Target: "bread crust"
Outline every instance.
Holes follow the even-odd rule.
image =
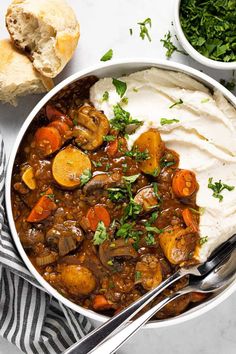
[[[8,31],[16,46],[25,52],[25,53],[32,61],[35,68],[45,76],[53,78],[60,73],[72,57],[77,46],[80,35],[80,27],[72,8],[67,4],[65,0],[13,0],[11,5],[8,8],[6,15],[6,24]],[[31,16],[40,23],[46,25],[54,35],[54,55],[58,65],[53,65],[53,72],[47,72],[37,64],[34,56],[35,50],[29,53],[21,42],[16,40],[16,34],[11,29],[10,22],[12,18],[12,15],[15,10],[20,11],[26,15],[30,15]],[[30,32],[27,36],[31,36]]]
[[[52,79],[43,77],[40,73],[35,70],[29,58],[16,49],[12,43],[10,39],[4,39],[0,41],[0,51],[1,55],[0,66],[0,101],[7,102],[16,105],[16,98],[30,93],[42,93],[50,90],[54,85]]]

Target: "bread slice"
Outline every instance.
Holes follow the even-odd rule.
[[[6,39],[0,41],[0,51],[1,55],[0,64],[0,101],[7,102],[16,105],[17,101],[16,98],[19,96],[23,96],[29,93],[40,93],[48,91],[54,86],[52,79],[43,77],[42,75],[35,70],[31,62],[28,57],[23,54],[15,48],[10,40]]]
[[[65,0],[14,0],[7,10],[6,19],[6,26],[16,46],[25,52],[31,59],[35,68],[43,75],[52,78],[62,71],[62,70],[71,58],[77,46],[80,34],[79,25],[74,13]]]

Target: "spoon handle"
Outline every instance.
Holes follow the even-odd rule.
[[[122,328],[119,332],[114,334],[104,341],[97,347],[93,350],[88,353],[104,354],[108,354],[112,353],[119,348],[133,335],[149,320],[152,316],[170,302],[181,296],[184,292],[178,292],[164,299],[160,302],[155,305],[154,306],[132,322]]]
[[[158,286],[144,295],[136,301],[119,313],[103,324],[99,327],[95,329],[90,333],[65,351],[64,354],[74,354],[78,353],[83,354],[87,354],[114,332],[118,330],[122,325],[124,325],[133,317],[145,306],[150,302],[160,293],[167,287],[175,282],[179,279],[186,275],[186,271],[180,269],[164,281]]]

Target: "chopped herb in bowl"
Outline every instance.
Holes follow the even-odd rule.
[[[210,59],[227,63],[236,61],[236,0],[182,0],[180,4],[180,20],[183,32],[190,43],[200,54]]]

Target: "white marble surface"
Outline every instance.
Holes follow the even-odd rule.
[[[160,40],[170,28],[174,33],[172,25],[174,0],[77,0],[69,0],[74,8],[81,24],[81,39],[74,58],[61,75],[55,80],[58,82],[76,71],[99,62],[100,57],[111,47],[114,52],[114,59],[146,56],[155,59],[165,59],[165,53]],[[236,353],[236,293],[215,309],[199,318],[178,326],[155,330],[144,330],[135,335],[119,352],[125,354],[131,353],[142,354],[146,351],[150,354],[158,353],[167,354],[232,354]],[[29,97],[21,100],[17,108],[0,104],[0,129],[3,134],[8,156],[16,135],[23,121],[38,100],[40,96]],[[224,78],[232,78],[232,72],[215,71],[196,63],[189,57],[175,53],[171,60],[187,64],[201,70],[217,79]],[[146,40],[142,41],[139,37],[139,29],[136,23],[148,17],[152,17],[152,25],[151,34],[152,40],[151,44]],[[0,38],[7,37],[7,32],[4,27],[4,14],[10,2],[9,0],[1,0],[0,21]],[[14,354],[21,352],[3,339],[0,339],[0,354],[10,353]],[[129,28],[133,28],[133,37],[129,33]]]

